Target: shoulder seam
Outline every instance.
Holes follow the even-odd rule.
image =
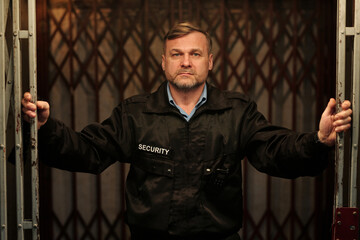
[[[147,101],[150,95],[151,94],[140,94],[142,95],[138,95],[130,97],[124,100],[124,102],[128,104],[133,103],[143,103]]]
[[[224,91],[223,93],[226,98],[231,99],[239,99],[246,102],[249,102],[250,100],[249,96],[246,95],[242,93],[231,91]]]

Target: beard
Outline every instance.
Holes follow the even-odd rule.
[[[194,71],[190,69],[181,69],[176,72],[175,76],[169,76],[168,74],[167,78],[168,82],[177,89],[181,91],[187,92],[196,89],[201,86],[202,86],[205,81],[205,79],[203,80],[196,78],[196,75]],[[192,75],[186,76],[188,75],[183,76],[179,75],[183,73],[188,73]]]

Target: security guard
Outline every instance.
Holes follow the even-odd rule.
[[[55,119],[50,118],[49,104],[39,100],[36,105],[30,102],[31,96],[26,92],[22,102],[26,120],[35,117],[35,110],[38,109],[39,133],[39,158],[54,167],[71,171],[78,171],[98,174],[116,161],[131,163],[126,183],[127,220],[133,239],[207,239],[239,239],[237,233],[242,225],[242,179],[241,160],[245,157],[260,171],[275,176],[286,178],[318,175],[328,164],[326,155],[330,147],[334,145],[336,132],[344,131],[350,128],[351,117],[350,101],[345,101],[342,105],[342,111],[335,115],[335,100],[331,99],[321,118],[318,131],[307,133],[297,133],[284,128],[271,125],[257,109],[256,104],[244,95],[234,92],[224,92],[206,83],[208,72],[213,66],[213,56],[211,52],[211,39],[207,33],[188,23],[181,23],[172,28],[165,37],[162,65],[167,81],[162,84],[156,92],[132,97],[125,100],[116,107],[109,118],[99,124],[91,124],[78,133],[74,131]]]

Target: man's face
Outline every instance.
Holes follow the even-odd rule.
[[[165,52],[162,56],[162,67],[165,72],[165,75],[170,84],[179,90],[191,90],[203,85],[207,79],[208,71],[212,69],[213,65],[213,55],[208,53],[208,43],[205,35],[199,32],[192,32],[192,33],[176,39],[166,41]]]

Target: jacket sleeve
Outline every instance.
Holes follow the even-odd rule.
[[[111,116],[100,124],[100,123],[91,124],[86,127],[80,132],[76,132],[59,121],[49,118],[46,124],[39,129],[39,159],[47,165],[69,171],[84,172],[98,174],[117,161],[127,162],[131,154],[131,145],[132,139],[127,114],[124,110],[123,105],[120,105],[114,109]]]
[[[246,142],[245,148],[247,158],[254,167],[260,171],[268,174],[274,176],[286,178],[295,178],[301,176],[314,176],[320,174],[328,165],[328,153],[331,148],[317,141],[317,132],[302,133],[298,133],[285,128],[271,125],[262,114],[258,112],[255,102],[250,102],[245,112],[245,117],[243,129],[247,130],[243,137]]]

